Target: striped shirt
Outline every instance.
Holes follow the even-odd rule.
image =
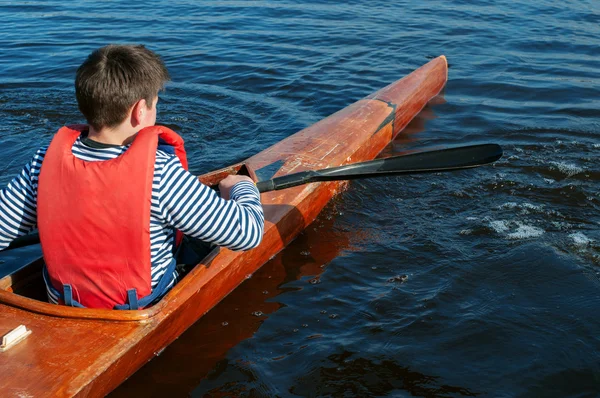
[[[264,216],[259,194],[255,185],[246,181],[239,182],[231,189],[229,202],[223,199],[212,189],[200,183],[197,178],[184,169],[176,156],[157,150],[152,187],[150,228],[152,288],[156,286],[173,258],[173,239],[175,228],[189,236],[235,250],[247,250],[258,246],[262,239],[264,224]],[[42,147],[22,170],[0,193],[0,250],[6,248],[13,239],[28,233],[37,226],[37,213],[36,209],[39,175],[47,147]],[[115,158],[124,153],[130,146],[92,147],[87,145],[78,137],[72,148],[73,156],[85,161],[102,161]],[[176,270],[171,277],[169,289],[176,283],[178,275]],[[47,289],[50,301],[56,303],[58,298]]]

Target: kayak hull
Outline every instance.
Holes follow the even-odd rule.
[[[244,252],[234,252],[227,249],[216,250],[200,264],[195,267],[156,306],[138,311],[114,311],[71,308],[53,305],[12,292],[10,287],[0,284],[0,336],[22,324],[32,331],[31,335],[12,348],[0,354],[0,366],[4,373],[0,385],[7,396],[104,396],[156,355],[283,248],[314,220],[331,198],[344,187],[346,183],[334,181],[306,185],[262,194],[261,199],[265,213],[265,231],[261,245],[255,249]],[[431,61],[406,77],[268,148],[238,165],[200,177],[204,183],[214,183],[228,173],[239,171],[243,164],[254,178],[265,179],[306,170],[326,168],[374,159],[445,85],[447,78],[447,60],[442,56]],[[39,262],[30,266],[34,278]]]

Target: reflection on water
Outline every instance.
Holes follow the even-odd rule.
[[[219,368],[228,350],[243,340],[251,338],[263,322],[274,312],[284,305],[277,301],[277,297],[291,290],[302,289],[297,287],[285,287],[291,281],[304,280],[304,283],[317,284],[321,275],[330,261],[345,251],[352,250],[350,235],[358,231],[341,231],[333,227],[336,214],[330,209],[327,214],[323,215],[286,248],[267,263],[188,330],[177,340],[165,349],[158,358],[148,364],[135,374],[110,396],[128,396],[141,393],[156,394],[163,391],[165,395],[174,393],[182,395],[206,376],[215,366]],[[150,385],[146,382],[151,378],[156,384]]]
[[[289,393],[296,396],[353,396],[358,397],[387,396],[395,391],[402,390],[414,396],[445,397],[457,397],[461,396],[472,397],[480,395],[464,388],[441,384],[438,377],[426,375],[412,371],[408,368],[400,365],[395,360],[388,358],[383,358],[374,360],[358,357],[354,353],[346,351],[340,354],[330,355],[327,359],[327,363],[312,370],[295,381],[293,386],[289,389]],[[261,382],[261,378],[254,375],[244,367],[240,367],[235,364],[227,364],[228,380],[219,380],[218,375],[226,369],[216,368],[214,374],[192,392],[191,397],[201,397],[240,396],[245,395],[259,397],[276,396],[278,392],[270,390],[268,385]],[[212,382],[212,378],[217,378],[217,382]],[[217,385],[213,389],[210,385]]]

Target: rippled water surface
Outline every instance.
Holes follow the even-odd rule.
[[[82,121],[74,101],[73,72],[91,50],[109,43],[143,43],[163,56],[173,78],[159,104],[159,122],[179,130],[186,140],[192,171],[200,173],[244,159],[395,80],[442,53],[448,57],[450,68],[447,89],[383,153],[485,142],[501,143],[506,156],[494,166],[447,174],[354,181],[304,233],[166,349],[116,390],[112,396],[418,396],[435,397],[482,396],[600,397],[600,57],[600,2],[595,0],[549,1],[301,1],[219,1],[149,0],[142,2],[110,1],[5,1],[0,2],[0,182],[5,185],[62,124]]]

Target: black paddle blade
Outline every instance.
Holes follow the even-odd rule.
[[[411,174],[452,171],[475,167],[491,163],[501,158],[503,152],[501,147],[496,144],[482,144],[437,150],[427,151],[357,163],[326,169],[302,172],[275,178],[271,180],[259,182],[257,186],[260,192],[265,192],[282,189],[313,182],[342,180]]]
[[[491,163],[501,158],[503,152],[501,147],[496,144],[483,144],[421,152],[347,165],[318,171],[317,173],[324,178],[331,177],[344,177],[344,179],[362,178],[408,174],[449,171],[475,167]]]

